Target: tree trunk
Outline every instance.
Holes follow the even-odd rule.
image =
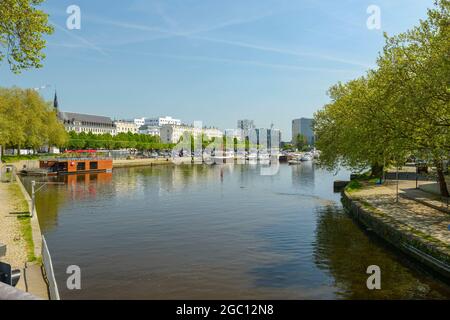
[[[445,197],[449,197],[450,196],[445,178],[442,161],[435,161],[435,164],[437,173],[437,177],[440,189],[441,195],[441,196]]]
[[[384,169],[384,166],[382,165],[376,164],[372,164],[371,169],[371,175],[374,177],[382,177]]]

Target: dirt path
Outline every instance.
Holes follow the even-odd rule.
[[[20,200],[15,198],[11,193],[9,184],[0,182],[0,242],[7,245],[7,252],[6,256],[0,259],[0,260],[11,264],[13,268],[23,269],[27,260],[26,241],[22,238],[20,221],[17,218],[18,213],[21,211],[22,207]]]

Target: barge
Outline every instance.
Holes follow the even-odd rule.
[[[67,151],[63,156],[56,158],[40,160],[39,165],[40,169],[46,170],[48,175],[80,174],[103,172],[112,172],[113,165],[113,161],[111,157],[99,156],[95,150],[78,150],[76,151]]]

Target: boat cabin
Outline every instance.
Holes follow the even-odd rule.
[[[112,158],[98,155],[96,150],[78,150],[76,151],[67,151],[60,157],[52,159],[40,160],[40,168],[47,170],[49,175],[68,174],[100,172],[112,172],[113,163]]]

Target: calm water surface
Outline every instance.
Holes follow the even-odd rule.
[[[416,266],[371,235],[366,233],[343,212],[339,194],[333,193],[332,182],[337,179],[348,179],[348,173],[342,172],[336,176],[316,168],[311,163],[295,166],[282,165],[276,176],[261,176],[259,167],[254,165],[194,166],[163,166],[117,169],[111,174],[84,175],[63,177],[64,185],[50,185],[38,192],[37,201],[40,223],[51,252],[59,288],[63,299],[112,299],[116,298],[143,299],[355,299],[375,298],[390,299],[429,298],[450,299],[449,287],[418,270]],[[380,266],[382,273],[382,290],[369,291],[366,286],[366,267],[373,264]],[[66,288],[66,268],[70,265],[79,265],[82,273],[82,289],[71,291]]]

